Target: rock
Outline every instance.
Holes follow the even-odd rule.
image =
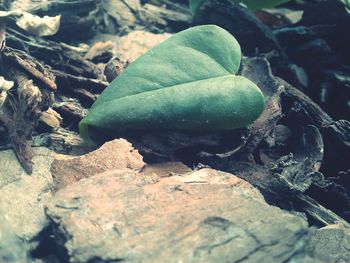
[[[350,262],[350,250],[349,252],[350,244],[350,230],[339,225],[332,225],[319,229],[314,229],[311,233],[311,237],[308,246],[309,253],[314,257],[324,261],[325,262]]]
[[[0,262],[13,263],[23,263],[28,262],[27,259],[26,251],[23,243],[22,242],[15,234],[11,229],[6,219],[2,217],[3,213],[1,210],[0,215],[0,223],[1,221],[0,228]]]
[[[190,168],[181,162],[165,162],[163,163],[158,163],[147,165],[145,167],[142,171],[143,176],[144,175],[151,175],[155,174],[160,177],[166,177],[188,173],[192,171]]]
[[[9,150],[0,152],[0,164],[1,168],[0,173],[0,209],[3,213],[3,216],[7,219],[10,226],[16,234],[22,239],[30,241],[38,235],[44,227],[49,224],[44,212],[44,204],[51,195],[51,191],[53,182],[50,172],[50,166],[53,159],[54,153],[48,149],[43,147],[38,148],[33,148],[34,154],[34,159],[33,174],[30,176],[25,173],[18,162],[12,150]]]
[[[61,156],[60,158],[56,158],[52,163],[51,172],[54,179],[54,183],[55,189],[59,189],[74,182],[78,181],[83,178],[89,177],[102,172],[115,169],[127,169],[140,170],[145,164],[142,160],[142,156],[132,146],[129,142],[123,139],[117,139],[106,143],[97,150],[83,156],[77,157]]]
[[[23,175],[23,170],[19,163],[18,162],[14,153],[12,150],[7,150],[5,151],[1,151],[0,154],[0,168],[1,166],[0,175],[0,189],[4,186],[13,182],[17,181],[21,179]]]
[[[292,260],[296,262],[311,262],[304,252],[304,248],[308,235],[307,221],[303,218],[267,204],[259,192],[246,182],[228,173],[207,169],[165,177],[160,177],[153,166],[153,172],[145,174],[130,170],[114,170],[83,179],[58,191],[47,205],[46,213],[52,221],[57,242],[67,253],[65,258],[71,262],[114,262],[120,261],[131,262],[229,262],[269,262],[286,262]]]

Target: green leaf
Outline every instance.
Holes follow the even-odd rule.
[[[240,46],[234,37],[224,29],[211,25],[194,27],[178,33],[140,57],[127,68],[121,75],[117,77],[99,97],[92,107],[89,113],[80,123],[80,133],[83,138],[91,142],[90,138],[93,130],[104,131],[115,133],[132,130],[226,130],[245,126],[254,121],[260,114],[264,107],[264,97],[256,85],[247,79],[233,75],[237,72],[240,64],[241,56]]]

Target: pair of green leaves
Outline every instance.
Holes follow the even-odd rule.
[[[100,131],[117,135],[121,132],[136,130],[228,130],[245,126],[254,121],[261,113],[264,107],[264,98],[258,87],[246,78],[234,75],[238,70],[241,59],[241,52],[239,44],[231,34],[222,28],[212,25],[205,25],[191,28],[176,34],[137,59],[119,76],[115,79],[99,97],[90,110],[89,114],[79,123],[81,137],[90,142],[98,138],[94,137],[95,131]]]
[[[273,7],[277,5],[285,3],[291,1],[289,0],[231,0],[232,2],[237,3],[241,3],[251,10],[254,11],[264,8],[268,8]],[[206,1],[211,1],[209,0],[189,0],[189,3],[191,11],[194,15],[196,14],[202,4]]]

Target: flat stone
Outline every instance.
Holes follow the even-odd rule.
[[[0,223],[1,221],[0,228],[0,262],[13,263],[24,263],[28,262],[25,247],[23,243],[16,235],[12,230],[7,221],[2,215],[3,213],[4,212],[0,211]]]
[[[98,259],[98,262],[229,262],[255,262],[286,262],[290,260],[297,262],[311,262],[304,252],[304,247],[308,237],[308,225],[305,219],[267,204],[259,192],[248,183],[231,174],[208,169],[164,177],[169,173],[162,170],[159,175],[154,166],[152,172],[144,173],[131,170],[118,170],[110,171],[81,180],[58,191],[47,205],[47,214],[53,222],[54,231],[58,244],[67,251],[67,259],[71,262],[91,262]]]
[[[311,237],[308,246],[309,253],[314,257],[324,261],[325,262],[341,262],[345,263],[350,262],[350,230],[340,225],[332,225],[319,229],[315,229],[311,231]]]
[[[0,151],[0,168],[1,166],[0,173],[0,188],[1,188],[6,185],[19,180],[25,175],[25,171],[23,170],[21,166],[18,162],[16,156],[12,150],[8,150],[4,151]]]
[[[117,169],[123,170],[124,169],[140,170],[145,164],[143,161],[143,157],[135,150],[129,142],[123,139],[117,139],[106,143],[97,150],[82,156],[76,157],[71,157],[62,155],[54,160],[52,164],[51,171],[54,181],[55,189],[59,189],[80,180],[80,179],[85,178],[107,171]]]
[[[50,172],[50,166],[55,154],[49,149],[42,147],[33,148],[34,154],[33,162],[34,162],[32,175],[27,175],[18,162],[12,150],[0,151],[0,162],[6,166],[1,166],[0,175],[0,180],[3,184],[0,184],[0,210],[14,232],[21,238],[25,240],[30,240],[37,236],[44,227],[49,224],[44,212],[44,204],[51,195],[51,190],[53,185],[53,181]]]

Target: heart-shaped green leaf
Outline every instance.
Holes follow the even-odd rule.
[[[177,130],[226,130],[246,126],[257,118],[261,113],[264,107],[264,97],[256,85],[247,79],[233,75],[238,71],[241,58],[240,46],[233,36],[222,28],[211,25],[190,28],[175,35],[149,51],[134,62],[117,78],[110,85],[99,97],[88,114],[79,124],[81,135],[85,140],[90,140],[89,129],[116,132],[147,129],[162,130],[172,129]]]

